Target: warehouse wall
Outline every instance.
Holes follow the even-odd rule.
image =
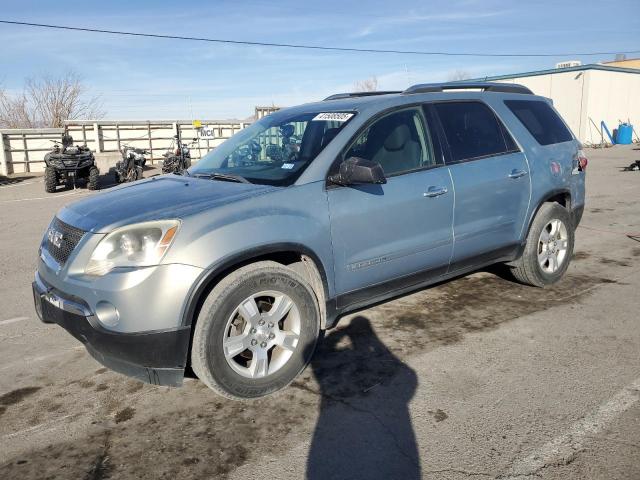
[[[588,109],[587,114],[598,126],[603,119],[611,131],[617,127],[620,121],[630,121],[636,130],[640,132],[640,75],[623,73],[592,70],[589,72]],[[599,143],[600,137],[595,127],[591,126],[586,133],[584,138],[586,142]]]
[[[578,71],[557,71],[552,73],[511,78],[497,81],[508,83],[519,83],[528,87],[535,93],[552,99],[556,107],[577,137],[584,143],[600,143],[599,125],[603,119],[611,131],[618,126],[619,120],[631,122],[638,131],[640,124],[640,74],[634,74],[590,69]],[[596,124],[597,128],[592,124],[591,120]]]

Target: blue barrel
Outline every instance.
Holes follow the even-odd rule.
[[[618,144],[632,144],[632,136],[633,128],[631,124],[627,123],[621,123],[618,127],[617,131],[616,142]]]

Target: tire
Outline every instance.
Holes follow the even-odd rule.
[[[296,272],[276,262],[264,261],[245,266],[228,275],[215,286],[206,299],[198,316],[193,338],[191,356],[191,365],[198,378],[218,394],[233,399],[245,399],[262,397],[285,387],[298,376],[310,360],[319,337],[320,327],[320,312],[314,292],[307,282]],[[271,300],[270,293],[282,295],[280,305],[286,305],[285,296],[293,304],[282,318],[276,311],[270,322],[268,303],[264,299]],[[233,338],[232,332],[243,339],[236,342],[236,348],[229,349],[228,360],[223,347],[223,340]],[[259,314],[253,315],[248,322],[239,312],[241,305],[247,305],[246,313],[258,306]],[[256,294],[264,292],[268,295],[258,297],[258,301],[250,301]],[[289,344],[288,348],[279,347],[278,343]],[[258,356],[265,359],[266,363],[258,360]],[[297,330],[297,343],[293,334]],[[274,299],[272,306],[279,301]],[[290,332],[286,337],[284,331]]]
[[[516,279],[522,283],[538,287],[542,287],[553,284],[560,280],[568,268],[573,252],[575,236],[573,222],[567,210],[556,202],[543,204],[535,216],[528,234],[524,251],[521,257],[513,263],[511,272]],[[543,231],[548,232],[545,237]],[[557,239],[558,233],[561,238]]]
[[[51,167],[46,167],[44,176],[45,190],[48,193],[53,193],[56,191],[58,183],[57,175],[55,169]]]
[[[89,170],[89,174],[87,186],[88,190],[98,190],[99,186],[99,172],[98,168],[94,167],[93,167]]]
[[[143,179],[143,168],[139,166],[136,166],[136,173],[135,180],[139,180]]]

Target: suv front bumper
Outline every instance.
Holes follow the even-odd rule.
[[[99,323],[95,315],[84,301],[63,293],[46,283],[36,271],[35,279],[32,285],[36,312],[43,323],[55,323],[59,325],[84,344],[88,352],[100,363],[113,370],[144,382],[158,385],[177,386],[182,385],[190,338],[190,326],[180,327],[175,329],[135,333],[122,333],[105,330]]]

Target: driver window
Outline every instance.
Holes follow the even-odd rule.
[[[385,172],[385,176],[391,176],[435,165],[433,151],[430,139],[421,114],[418,109],[410,109],[392,113],[376,121],[360,134],[347,152],[345,159],[354,156],[364,158],[379,163]]]

